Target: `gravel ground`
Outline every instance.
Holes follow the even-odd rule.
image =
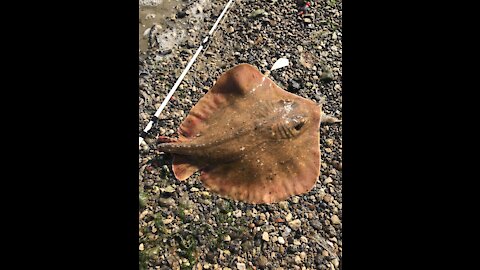
[[[307,16],[299,16],[295,0],[269,1],[237,0],[219,28],[206,52],[200,55],[160,117],[162,121],[152,128],[150,137],[146,139],[147,145],[140,146],[139,159],[140,208],[139,213],[139,253],[140,269],[341,269],[342,245],[342,125],[321,126],[321,175],[314,188],[308,193],[279,203],[267,205],[253,205],[222,198],[206,190],[199,180],[197,173],[185,182],[177,181],[170,170],[171,156],[160,154],[155,147],[155,138],[159,136],[176,136],[176,129],[191,109],[223,72],[240,63],[248,63],[256,66],[264,73],[279,57],[287,57],[292,65],[274,72],[269,76],[284,89],[318,102],[322,96],[326,97],[325,111],[341,119],[342,103],[342,5],[341,1],[314,1],[314,5]],[[149,48],[139,52],[139,132],[143,129],[181,73],[198,46],[202,36],[208,32],[227,1],[187,0],[173,4],[162,25],[152,28],[146,39]],[[150,22],[140,18],[144,28],[151,27]]]

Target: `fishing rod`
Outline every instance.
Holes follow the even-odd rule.
[[[203,40],[195,53],[179,77],[176,82],[167,95],[165,99],[160,106],[150,121],[142,132],[139,137],[139,146],[143,142],[148,133],[155,123],[159,120],[159,116],[169,101],[187,73],[191,67],[202,50],[207,47],[211,37],[212,37],[218,25],[226,13],[227,11],[234,1],[235,0],[229,0],[225,6],[225,7],[207,35]]]

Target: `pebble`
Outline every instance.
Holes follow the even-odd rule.
[[[298,219],[296,219],[294,220],[290,222],[289,221],[289,225],[293,230],[297,230],[300,229],[301,225],[301,221]]]
[[[291,84],[290,84],[293,89],[295,90],[299,90],[301,87],[299,83],[294,80],[291,80]]]
[[[287,211],[288,211],[288,207],[289,205],[288,201],[282,201],[280,202],[279,203],[279,207],[284,210]]]
[[[337,268],[339,265],[339,260],[336,258],[335,257],[332,261],[333,266]]]
[[[262,237],[263,240],[267,242],[270,240],[269,235],[267,232],[263,232]]]
[[[300,256],[296,255],[294,259],[294,260],[296,264],[300,264],[302,260],[301,260]]]
[[[333,201],[333,196],[329,194],[325,194],[325,196],[323,196],[323,201],[327,203],[329,203]]]
[[[310,23],[313,21],[309,18],[304,18],[304,22],[306,23]]]
[[[139,250],[142,251],[144,250],[144,245],[142,242],[139,246]]]
[[[242,211],[239,209],[238,209],[234,211],[233,214],[236,218],[240,218],[242,215]]]
[[[246,270],[246,266],[245,263],[237,263],[236,265],[238,270]]]
[[[334,139],[330,138],[328,139],[325,140],[325,141],[328,146],[333,146],[334,144]]]
[[[285,245],[285,241],[283,237],[279,236],[277,239],[278,243],[283,245],[284,243]]]
[[[300,238],[301,242],[306,243],[308,243],[308,239],[304,236],[301,236]]]
[[[306,258],[307,256],[306,252],[301,251],[303,252],[300,253],[300,257],[302,260]]]
[[[224,238],[224,241],[227,242],[231,241],[231,239],[230,235],[226,235]]]
[[[261,255],[258,260],[258,266],[259,266],[263,268],[265,268],[266,267],[268,263],[268,259],[265,256]]]
[[[288,213],[285,218],[285,219],[287,222],[291,221],[293,217],[291,213]]]
[[[176,205],[176,203],[174,199],[172,198],[159,198],[158,200],[161,206],[172,206]]]
[[[303,51],[303,47],[300,45],[299,46],[298,44],[297,49],[301,54]]]
[[[341,222],[338,216],[336,215],[332,215],[331,220],[332,223],[335,224],[340,224]]]
[[[294,239],[293,242],[294,245],[298,246],[302,245],[301,244],[300,240],[296,239]]]
[[[324,181],[324,184],[328,184],[333,182],[333,179],[331,177],[327,177]]]
[[[321,230],[323,227],[320,221],[318,220],[311,220],[310,223],[311,226],[317,230]]]
[[[231,26],[227,28],[227,33],[232,33],[236,30]]]
[[[170,224],[174,219],[172,218],[167,218],[169,219],[164,219],[163,222],[164,225]]]

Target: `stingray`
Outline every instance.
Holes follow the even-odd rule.
[[[209,92],[205,94],[191,110],[178,129],[179,138],[158,144],[158,150],[173,154],[172,169],[177,180],[186,180],[197,171],[201,170],[200,179],[207,188],[223,197],[250,203],[271,203],[284,200],[291,196],[306,193],[312,189],[320,174],[320,122],[336,122],[341,120],[323,114],[321,105],[307,99],[283,90],[270,79],[253,66],[248,64],[239,64],[221,75]]]

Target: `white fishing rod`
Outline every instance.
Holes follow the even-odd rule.
[[[156,112],[139,137],[139,146],[143,142],[145,137],[147,136],[149,131],[152,127],[154,123],[158,121],[161,113],[166,106],[169,101],[187,73],[193,64],[200,53],[208,44],[216,29],[216,28],[224,16],[231,5],[235,0],[229,0],[226,5],[222,12],[209,32],[200,45],[197,50],[176,82],[167,95],[165,99],[160,106]]]

